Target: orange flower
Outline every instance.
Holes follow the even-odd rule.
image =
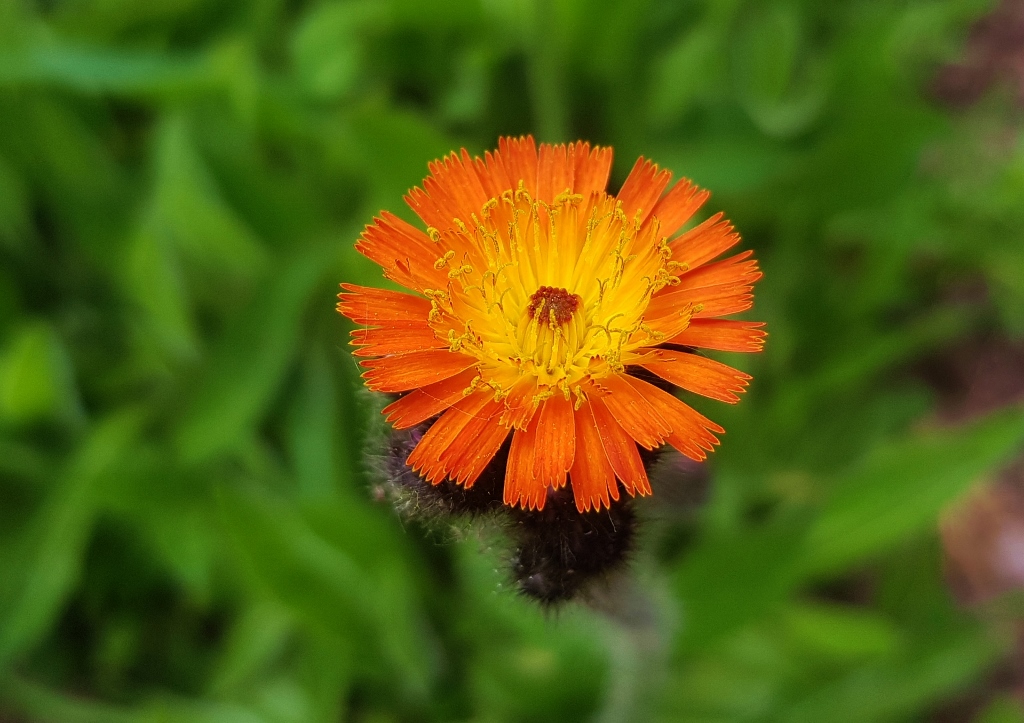
[[[530,137],[500,140],[498,150],[473,159],[465,150],[429,165],[431,175],[405,199],[427,226],[425,232],[384,211],[363,234],[356,249],[383,267],[387,278],[415,292],[411,294],[346,284],[337,309],[361,327],[352,333],[368,388],[403,395],[383,410],[389,422],[400,430],[439,416],[410,455],[407,464],[433,485],[448,479],[469,488],[512,434],[504,485],[504,503],[541,510],[549,492],[570,483],[580,512],[604,508],[620,498],[619,485],[630,495],[651,493],[637,444],[651,450],[667,442],[692,460],[704,460],[724,430],[662,388],[670,385],[733,404],[751,377],[691,351],[696,348],[741,352],[761,351],[765,335],[762,323],[721,319],[752,307],[752,284],[762,276],[749,251],[710,263],[740,240],[720,213],[680,235],[675,235],[710,195],[684,179],[666,192],[672,173],[640,158],[616,197],[605,192],[613,151],[583,143],[537,146]],[[653,374],[670,384],[652,384]]]

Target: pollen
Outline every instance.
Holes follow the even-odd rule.
[[[527,312],[530,318],[548,319],[551,327],[564,326],[571,320],[575,312],[579,310],[582,304],[581,297],[564,289],[547,286],[542,286],[531,296]]]

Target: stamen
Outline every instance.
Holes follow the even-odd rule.
[[[439,270],[443,268],[453,259],[455,255],[455,251],[449,249],[444,255],[436,260],[434,266],[435,269]]]

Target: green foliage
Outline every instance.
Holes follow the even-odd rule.
[[[936,423],[934,393],[913,372],[916,361],[983,333],[1013,336],[1024,330],[1024,154],[1013,113],[998,89],[972,110],[952,114],[927,95],[937,65],[958,58],[969,24],[992,6],[982,1],[627,0],[300,0],[10,0],[0,3],[0,719],[70,723],[304,723],[308,721],[636,721],[865,723],[920,720],[983,683],[1007,648],[998,628],[955,606],[944,584],[935,522],[947,507],[1010,460],[1024,441],[1024,412],[1014,407],[956,427]],[[707,210],[726,210],[766,269],[751,318],[769,321],[766,353],[726,360],[755,375],[751,390],[737,407],[694,403],[729,430],[712,462],[711,499],[693,516],[653,499],[633,567],[594,608],[543,611],[510,592],[500,531],[407,527],[372,500],[363,450],[377,415],[345,346],[349,326],[332,309],[338,281],[380,284],[379,270],[353,251],[358,231],[383,207],[412,219],[400,196],[426,173],[426,162],[462,145],[480,154],[500,136],[527,132],[549,142],[583,138],[616,147],[615,186],[640,153],[716,192]],[[978,714],[984,723],[1024,720],[1019,703],[996,696]],[[982,301],[960,302],[950,290],[969,283],[988,290]]]

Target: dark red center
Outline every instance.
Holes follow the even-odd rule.
[[[542,319],[553,319],[555,324],[560,326],[568,323],[576,311],[580,308],[582,300],[579,296],[561,288],[542,286],[531,296],[527,312],[532,319],[540,315]]]

